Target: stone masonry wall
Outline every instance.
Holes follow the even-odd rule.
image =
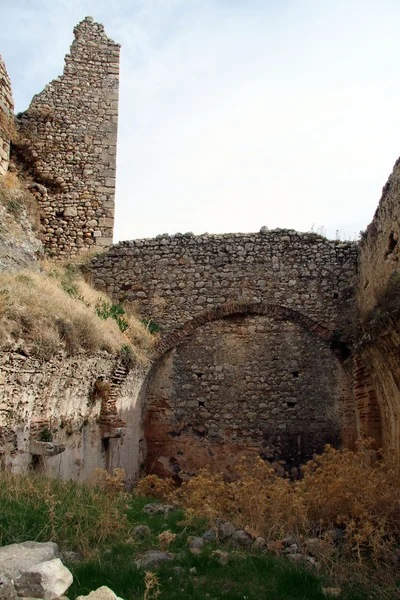
[[[360,321],[360,339],[358,347],[357,358],[361,364],[364,374],[364,409],[361,422],[373,423],[381,420],[382,426],[381,437],[373,432],[376,426],[372,428],[372,435],[386,448],[392,448],[400,461],[400,364],[399,360],[400,342],[400,172],[400,160],[398,160],[383,190],[381,199],[373,219],[366,231],[360,244],[358,291],[357,295]]]
[[[256,234],[190,235],[161,236],[157,238],[120,243],[92,260],[90,274],[95,285],[105,290],[117,300],[134,304],[144,318],[155,321],[160,327],[163,337],[179,329],[198,315],[235,302],[259,303],[264,302],[286,307],[307,317],[332,332],[337,331],[348,336],[355,322],[355,296],[357,249],[356,244],[331,242],[315,234],[304,234],[289,230],[275,230]]]
[[[11,85],[3,59],[0,54],[0,175],[4,175],[7,172],[8,168],[10,149],[10,139],[13,128],[13,112],[14,106],[11,88]]]
[[[101,24],[95,23],[91,17],[87,17],[73,29],[75,37],[69,54],[65,58],[64,74],[51,82],[40,94],[34,97],[28,110],[19,117],[18,121],[21,138],[17,150],[17,155],[30,170],[33,177],[48,189],[48,193],[37,194],[41,213],[41,238],[47,252],[54,255],[63,257],[77,254],[94,246],[105,248],[111,245],[113,236],[118,114],[119,58],[120,46],[107,37]]]
[[[68,358],[61,352],[45,363],[17,353],[2,352],[0,356],[0,468],[7,468],[23,473],[38,467],[50,476],[82,482],[89,481],[94,477],[96,468],[108,469],[124,468],[128,485],[137,475],[141,458],[140,453],[142,434],[140,392],[147,370],[139,366],[121,378],[115,358],[105,352],[90,356],[82,354]],[[41,442],[51,437],[56,448],[62,446],[66,449],[59,454],[41,455]],[[110,382],[114,391],[107,401],[101,394],[95,395],[96,385],[100,381]]]
[[[328,345],[296,324],[260,316],[237,315],[212,322],[201,326],[181,344],[164,355],[155,369],[148,390],[147,413],[145,432],[147,443],[147,471],[163,475],[172,475],[184,479],[208,464],[213,471],[229,473],[234,465],[245,454],[257,454],[268,460],[279,470],[291,471],[295,477],[299,465],[312,457],[313,453],[322,451],[327,443],[337,446],[342,442],[344,407],[343,391],[346,386],[346,374]]]
[[[289,470],[296,467],[327,443],[351,445],[356,436],[354,404],[347,375],[331,348],[332,339],[350,341],[355,324],[356,244],[331,242],[314,234],[303,234],[290,230],[274,230],[256,234],[192,235],[161,236],[155,239],[123,242],[92,260],[90,273],[95,285],[104,289],[118,301],[130,302],[146,320],[160,327],[159,359],[148,379],[144,418],[147,447],[146,469],[150,472],[168,473],[184,479],[206,464],[227,472],[242,453],[256,453]]]

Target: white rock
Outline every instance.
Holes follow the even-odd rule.
[[[73,578],[71,573],[62,563],[59,558],[40,563],[27,570],[15,579],[14,585],[19,596],[41,598],[45,600],[54,600],[63,595],[73,582]]]
[[[58,545],[52,542],[42,543],[31,541],[27,542],[0,547],[0,574],[4,574],[11,578],[15,579],[19,575],[36,564],[51,560],[60,557]]]
[[[106,586],[103,586],[92,592],[86,596],[80,596],[75,599],[77,600],[122,600],[121,598],[117,597],[111,589]]]

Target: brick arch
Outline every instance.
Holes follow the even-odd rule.
[[[272,457],[295,466],[308,459],[315,451],[320,452],[326,443],[352,447],[357,436],[351,388],[351,372],[335,351],[329,351],[332,330],[298,311],[278,304],[244,301],[216,305],[187,321],[161,339],[151,373],[146,384],[143,408],[144,437],[146,441],[146,456],[144,462],[147,472],[176,477],[193,473],[207,464],[217,472],[224,472],[229,476],[232,466],[242,455]],[[308,357],[305,363],[306,383],[297,387],[290,384],[283,389],[285,401],[276,400],[276,392],[282,384],[272,381],[272,395],[269,385],[256,386],[259,380],[264,381],[264,368],[273,373],[287,371],[289,363],[269,361],[269,349],[254,360],[252,355],[243,371],[241,364],[247,357],[239,351],[230,362],[230,353],[238,340],[224,342],[224,318],[247,315],[273,318],[277,321],[289,321],[297,326],[296,337],[303,329],[303,335],[287,342],[301,352],[301,343]],[[206,342],[206,352],[201,349],[210,332],[201,332],[201,327],[216,322],[215,338]],[[248,331],[246,338],[251,347],[253,337],[256,348],[264,345],[264,340]],[[233,378],[239,372],[243,373],[242,381],[232,386]],[[315,343],[308,344],[304,334],[314,336]],[[192,334],[201,336],[199,345],[191,340]],[[217,353],[211,358],[207,351],[215,347]],[[237,324],[233,322],[226,330],[234,332]],[[284,332],[288,329],[284,326],[278,328],[276,333]],[[226,407],[227,414],[220,410],[220,406]],[[332,384],[326,392],[326,381]],[[319,366],[323,376],[319,378]]]
[[[316,322],[302,313],[285,306],[263,302],[258,303],[246,302],[235,302],[218,305],[207,311],[202,312],[183,324],[183,326],[162,338],[157,350],[157,358],[159,358],[173,348],[181,343],[198,328],[207,323],[227,317],[238,315],[257,315],[270,317],[279,320],[286,320],[299,325],[307,331],[327,343],[330,341],[333,333],[330,329]]]

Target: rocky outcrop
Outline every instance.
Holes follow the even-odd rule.
[[[73,582],[73,577],[69,570],[62,564],[59,558],[39,563],[24,571],[20,576],[15,579],[14,583],[18,596],[28,598],[41,598],[44,600],[56,600],[66,592]]]
[[[60,557],[58,545],[52,542],[41,543],[33,541],[27,541],[22,543],[9,545],[0,547],[0,573],[14,579],[26,571],[38,564],[47,561],[51,561]]]

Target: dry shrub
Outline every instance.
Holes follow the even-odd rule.
[[[17,274],[0,274],[0,347],[12,347],[16,344],[23,345],[29,352],[41,359],[47,360],[62,347],[71,355],[83,350],[92,353],[102,349],[116,354],[123,346],[129,345],[136,360],[142,362],[147,361],[153,342],[150,335],[133,316],[129,316],[129,327],[135,331],[136,346],[132,346],[128,336],[122,333],[113,319],[103,320],[95,313],[95,303],[100,297],[110,301],[105,295],[92,289],[82,278],[76,269],[69,269],[44,263],[42,273],[21,272]]]
[[[231,517],[234,510],[234,498],[232,492],[232,486],[225,481],[222,474],[211,474],[208,469],[203,469],[199,471],[198,475],[183,483],[181,488],[175,490],[175,500],[184,507],[191,509],[195,515],[207,517],[211,523],[219,516]]]
[[[124,469],[116,468],[113,469],[112,474],[109,474],[105,469],[96,468],[95,471],[94,486],[103,491],[112,493],[119,492],[123,492],[125,485],[125,473]]]
[[[173,542],[175,542],[177,535],[168,530],[167,530],[158,535],[158,537],[159,547],[161,551],[166,551]]]
[[[13,116],[9,116],[2,110],[0,110],[0,131],[9,139],[13,142],[17,141],[18,135],[15,125]]]
[[[322,537],[330,530],[337,528],[345,530],[346,537],[344,551],[357,557],[360,562],[369,559],[389,562],[395,558],[393,550],[400,542],[400,486],[399,469],[390,456],[373,461],[368,460],[369,448],[373,441],[369,440],[360,445],[356,451],[335,449],[328,446],[323,454],[308,463],[303,469],[303,478],[295,482],[278,476],[270,466],[259,458],[251,464],[248,459],[243,459],[237,468],[237,479],[232,482],[225,481],[222,475],[213,475],[207,470],[202,470],[173,493],[168,492],[168,499],[173,500],[186,509],[190,514],[206,517],[212,522],[218,517],[230,520],[241,527],[273,540],[292,534],[299,536]],[[163,481],[152,475],[139,482],[140,489],[148,491],[156,489],[162,490]]]
[[[169,500],[174,491],[175,487],[171,478],[162,479],[155,475],[149,475],[139,480],[135,488],[135,495],[140,497],[149,498],[153,497],[165,500]]]
[[[154,572],[146,571],[145,574],[145,581],[144,579],[145,587],[143,600],[149,600],[156,599],[161,593],[160,585],[158,576]]]
[[[21,189],[21,184],[16,173],[17,172],[11,172],[9,171],[3,176],[2,181],[3,186],[9,190]]]
[[[347,549],[355,552],[360,562],[366,554],[377,560],[384,557],[390,559],[394,545],[400,542],[400,472],[390,453],[384,458],[374,461],[368,460],[369,452],[373,439],[360,444],[356,451],[347,450],[339,451],[328,446],[325,452],[304,467],[304,479],[297,484],[297,494],[302,497],[308,529],[315,533],[337,527],[345,527]]]

